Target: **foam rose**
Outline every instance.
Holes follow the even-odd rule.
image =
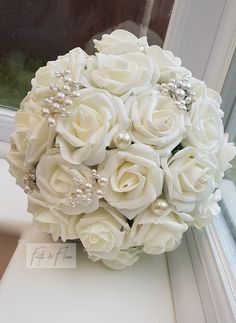
[[[133,219],[137,214],[153,202],[162,192],[163,176],[158,155],[148,146],[141,144],[134,144],[124,151],[116,149],[108,152],[104,161],[98,168],[100,174],[106,176],[108,179],[108,184],[106,187],[105,198],[109,204],[116,208],[129,219]]]

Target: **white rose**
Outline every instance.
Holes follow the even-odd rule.
[[[207,225],[212,221],[214,217],[218,215],[220,211],[220,208],[217,202],[221,200],[221,195],[220,190],[217,190],[213,193],[207,198],[198,204],[195,208],[190,214],[193,218],[193,219],[190,223],[190,225],[192,225],[199,229],[200,229]]]
[[[137,38],[136,36],[129,32],[125,30],[124,30],[119,29],[114,31],[110,34],[105,34],[103,35],[101,40],[95,40],[94,39],[95,47],[100,53],[105,54],[111,54],[116,55],[123,54],[131,52],[139,52],[148,46],[146,37]]]
[[[126,222],[125,217],[116,210],[105,203],[102,203],[100,207],[95,211],[91,213],[84,215],[77,224],[75,229],[79,236],[79,237],[89,256],[94,262],[101,259],[106,259],[110,260],[116,258],[120,251],[125,239],[126,231],[129,232],[129,227]]]
[[[130,118],[132,121],[132,136],[133,141],[143,143],[148,145],[152,145],[161,156],[168,156],[175,147],[181,142],[186,131],[185,124],[186,126],[188,117],[187,113],[177,109],[173,101],[170,97],[161,95],[160,92],[153,90],[143,95],[130,97],[126,103],[127,108],[130,113]]]
[[[222,119],[223,115],[223,111],[219,107],[214,100],[207,98],[204,100],[200,99],[193,103],[191,109],[188,113],[190,118],[191,125],[188,129],[187,135],[186,136],[182,143],[183,147],[193,146],[204,151],[217,152],[220,147],[219,145],[224,135],[224,131]]]
[[[50,205],[60,210],[64,213],[70,215],[74,215],[79,214],[83,212],[91,212],[97,209],[99,205],[98,199],[94,196],[91,204],[87,206],[80,203],[75,207],[71,207],[69,199],[71,194],[75,192],[75,187],[73,181],[74,177],[81,179],[85,182],[90,182],[90,177],[91,171],[88,167],[83,165],[79,165],[75,166],[70,164],[63,160],[57,148],[48,151],[48,153],[42,156],[38,164],[36,170],[36,174],[37,184],[40,193],[34,191],[32,194],[36,196],[39,199],[41,199]]]
[[[56,130],[59,134],[56,139],[56,145],[60,147],[61,154],[64,159],[73,164],[78,164],[83,163],[90,166],[98,164],[105,158],[106,147],[110,145],[114,134],[119,130],[126,130],[129,125],[128,117],[121,99],[111,95],[107,91],[92,89],[85,89],[80,91],[80,98],[71,110],[71,113],[69,117],[65,119],[60,118],[57,122]]]
[[[230,163],[230,162],[236,155],[236,148],[234,144],[235,143],[228,142],[228,134],[224,134],[224,135],[220,143],[219,144],[219,150],[216,154],[217,159],[218,163],[218,169],[220,173],[220,177],[223,177],[226,170],[232,167],[232,166]]]
[[[214,100],[216,105],[219,107],[222,102],[221,96],[215,91],[207,87],[204,81],[202,81],[193,77],[190,80],[190,81],[192,88],[191,90],[195,92],[196,96],[196,99],[200,99],[198,98],[205,99],[209,99]]]
[[[164,50],[160,47],[156,45],[152,45],[154,46],[147,47],[145,50],[146,55],[151,58],[153,62],[154,69],[158,71],[160,70],[160,76],[159,83],[165,82],[164,83],[168,82],[171,78],[181,77],[185,74],[191,74],[187,69],[180,65],[183,63],[181,62],[180,58],[174,56],[172,52],[168,50]]]
[[[121,250],[118,254],[115,259],[111,260],[103,259],[102,262],[108,267],[112,269],[118,270],[123,269],[127,267],[131,266],[139,260],[139,255],[141,251],[142,250],[136,247],[130,247],[130,248],[125,250]]]
[[[48,205],[48,203],[43,201],[36,196],[30,194],[29,198],[28,211],[33,214],[33,222],[35,226],[44,232],[51,234],[55,242],[60,238],[64,241],[68,240],[79,239],[78,234],[75,229],[78,222],[81,216],[75,215],[69,215],[64,213],[60,210]]]
[[[46,66],[39,68],[36,74],[34,79],[32,79],[32,89],[31,94],[32,98],[36,101],[43,101],[40,103],[44,103],[43,100],[47,97],[53,96],[54,92],[51,91],[49,87],[50,84],[57,84],[58,80],[55,74],[57,72],[63,72],[69,70],[71,74],[72,81],[83,81],[85,77],[83,75],[86,63],[87,54],[83,50],[79,48],[75,48],[67,54],[63,56],[58,56],[57,61],[49,61]]]
[[[108,178],[108,184],[106,187],[105,198],[109,204],[116,208],[129,219],[133,219],[135,215],[145,208],[157,198],[162,193],[163,176],[158,156],[151,147],[141,144],[136,144],[129,146],[125,151],[114,149],[107,152],[104,162],[99,166],[98,170],[100,174]]]
[[[17,184],[24,188],[23,177],[28,170],[34,167],[34,166],[39,160],[42,154],[52,147],[55,136],[54,130],[49,129],[45,120],[41,115],[41,107],[30,98],[30,94],[22,101],[20,109],[16,112],[15,119],[15,132],[11,136],[11,147],[9,152],[6,157],[9,163],[10,167],[9,171],[16,179]]]
[[[151,254],[160,254],[164,252],[172,250],[178,246],[181,240],[183,232],[187,230],[188,226],[181,219],[177,213],[173,211],[171,207],[169,207],[164,211],[156,210],[151,207],[149,207],[140,214],[134,221],[132,228],[131,234],[134,240],[138,246],[143,245],[143,249],[146,253]]]
[[[175,206],[178,212],[190,212],[193,210],[197,203],[208,197],[216,186],[215,178],[217,171],[217,161],[214,155],[206,153],[202,154],[195,148],[188,147],[178,151],[166,164],[166,160],[162,160],[162,164],[164,171],[164,188],[165,194],[169,202]]]
[[[41,114],[41,106],[37,103],[32,100],[30,95],[22,101],[21,105],[21,109],[16,113],[15,120],[15,132],[12,137],[17,148],[20,152],[24,152],[25,156],[25,163],[36,163],[40,158],[40,156],[50,148],[52,147],[55,136],[55,132],[48,127],[47,123]]]
[[[153,64],[151,58],[142,53],[137,52],[135,53],[129,53],[121,55],[106,55],[99,53],[87,60],[87,67],[86,74],[92,86],[106,89],[111,93],[119,96],[126,94],[126,96],[132,93],[139,93],[153,85],[159,80],[159,71],[157,68],[154,73]]]

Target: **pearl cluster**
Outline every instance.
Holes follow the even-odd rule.
[[[87,206],[89,206],[92,202],[92,201],[95,196],[98,200],[99,199],[103,198],[105,194],[105,187],[108,183],[108,179],[105,177],[98,174],[96,169],[92,169],[91,172],[90,178],[91,180],[87,182],[82,180],[81,178],[74,177],[73,180],[74,186],[76,191],[72,193],[69,199],[70,205],[71,207],[75,207],[80,204]]]
[[[24,175],[23,180],[24,185],[23,188],[25,193],[27,194],[31,194],[33,190],[37,189],[36,180],[36,176],[34,171],[32,170],[28,170],[26,174]]]
[[[60,80],[60,84],[50,84],[49,87],[53,91],[54,95],[44,99],[46,106],[42,110],[42,115],[46,118],[49,127],[56,127],[56,117],[60,114],[63,118],[67,118],[70,114],[70,110],[69,110],[73,103],[73,100],[81,96],[79,92],[80,86],[80,82],[76,81],[72,81],[71,75],[71,71],[68,69],[63,72],[59,71],[54,74]]]
[[[174,101],[174,103],[178,109],[186,111],[190,111],[191,105],[196,99],[195,95],[196,96],[195,92],[191,91],[190,75],[188,74],[187,74],[182,77],[182,79],[176,78],[177,79],[172,79],[167,83],[162,83],[161,86],[162,94],[166,95],[170,95],[171,97]]]

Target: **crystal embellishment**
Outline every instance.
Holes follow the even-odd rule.
[[[87,206],[91,205],[92,202],[94,198],[100,199],[104,197],[105,193],[105,186],[106,186],[108,182],[107,178],[98,174],[96,169],[92,169],[91,171],[90,180],[88,181],[84,181],[83,179],[75,177],[73,179],[74,187],[74,191],[71,195],[69,199],[70,205],[71,207],[75,207],[79,205]]]
[[[174,101],[174,103],[178,109],[185,111],[189,111],[191,108],[192,103],[196,100],[196,95],[194,94],[196,93],[191,90],[192,87],[190,81],[191,76],[189,74],[185,74],[180,80],[180,78],[172,79],[167,83],[162,83],[161,86],[161,91],[163,95],[169,95]]]
[[[42,114],[48,122],[48,127],[56,127],[56,119],[60,114],[62,118],[67,118],[70,114],[70,109],[75,99],[78,99],[80,96],[79,89],[82,84],[78,81],[72,81],[71,74],[70,70],[68,69],[63,72],[59,71],[55,73],[56,78],[59,79],[57,83],[48,85],[53,93],[53,95],[44,99],[45,106],[42,110]]]

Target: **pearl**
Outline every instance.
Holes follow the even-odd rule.
[[[92,203],[92,199],[87,197],[87,201],[86,199],[88,205],[90,205]]]
[[[70,91],[71,90],[69,85],[67,84],[63,85],[63,88],[62,88],[64,92],[69,93]]]
[[[181,80],[177,80],[176,83],[177,86],[181,88],[183,85],[183,81]]]
[[[86,192],[92,192],[93,191],[93,187],[91,183],[86,183],[85,188]]]
[[[25,185],[24,190],[24,191],[26,194],[30,194],[32,191],[31,187],[29,185]]]
[[[76,206],[76,204],[73,200],[73,202],[70,202],[70,206],[73,208],[77,207]]]
[[[176,100],[175,102],[174,100],[174,104],[175,104],[177,108],[180,108],[181,104],[180,102]]]
[[[96,195],[98,199],[104,198],[103,197],[105,193],[103,189],[99,189],[96,191]]]
[[[77,180],[79,186],[83,185],[83,181],[80,177],[80,179],[77,179]]]
[[[175,90],[175,96],[179,99],[184,99],[185,95],[185,91],[182,89],[179,88]]]
[[[108,182],[108,179],[106,177],[102,176],[101,176],[98,181],[99,185],[102,186],[106,186]]]
[[[154,212],[156,213],[167,210],[168,208],[168,203],[163,199],[160,198],[158,199],[152,203],[151,208],[153,211]]]
[[[97,176],[97,170],[96,169],[92,169],[91,172],[91,178],[96,178]]]
[[[62,92],[57,92],[56,97],[57,95],[57,99],[61,102],[64,100],[65,96],[66,95]]]
[[[187,111],[187,109],[185,105],[180,104],[179,109],[185,111]]]
[[[47,119],[48,125],[50,128],[55,127],[56,123],[56,120],[52,117],[48,117]]]
[[[188,105],[192,103],[192,98],[189,96],[188,95],[185,99],[186,104]]]
[[[58,113],[60,110],[60,104],[56,102],[55,101],[52,105],[52,111],[56,113]]]
[[[81,195],[83,194],[83,192],[80,188],[76,188],[75,192],[76,190],[76,194]]]
[[[66,118],[70,116],[71,112],[67,110],[65,113],[65,116]]]
[[[42,112],[43,117],[46,117],[50,115],[50,110],[48,108],[44,108],[43,107]]]
[[[80,93],[77,91],[72,91],[72,96],[74,97],[78,97],[76,98],[80,97]]]
[[[82,196],[82,200],[84,203],[87,199],[87,197],[84,193]]]
[[[122,149],[126,149],[131,143],[131,138],[129,134],[127,132],[124,131],[116,133],[113,139],[114,143],[115,144],[117,148]]]
[[[189,80],[191,76],[190,74],[184,74],[182,79],[185,80]]]
[[[162,94],[164,95],[168,95],[169,93],[169,92],[168,88],[164,88],[163,90],[162,88]]]
[[[23,180],[24,183],[27,183],[29,179],[27,175],[24,175]]]
[[[73,102],[70,98],[66,98],[64,102],[65,105],[67,106],[71,106]]]
[[[176,84],[172,83],[170,84],[169,85],[169,90],[171,91],[175,91],[177,88]]]
[[[63,110],[61,114],[62,118],[67,118],[70,114],[70,112],[65,110],[64,112]]]
[[[92,192],[88,192],[87,194],[87,198],[92,198],[93,196]]]
[[[168,85],[166,83],[162,83],[161,85],[161,89],[168,89]]]
[[[67,75],[63,77],[65,78],[64,79],[65,83],[71,83],[72,81],[71,77]]]

